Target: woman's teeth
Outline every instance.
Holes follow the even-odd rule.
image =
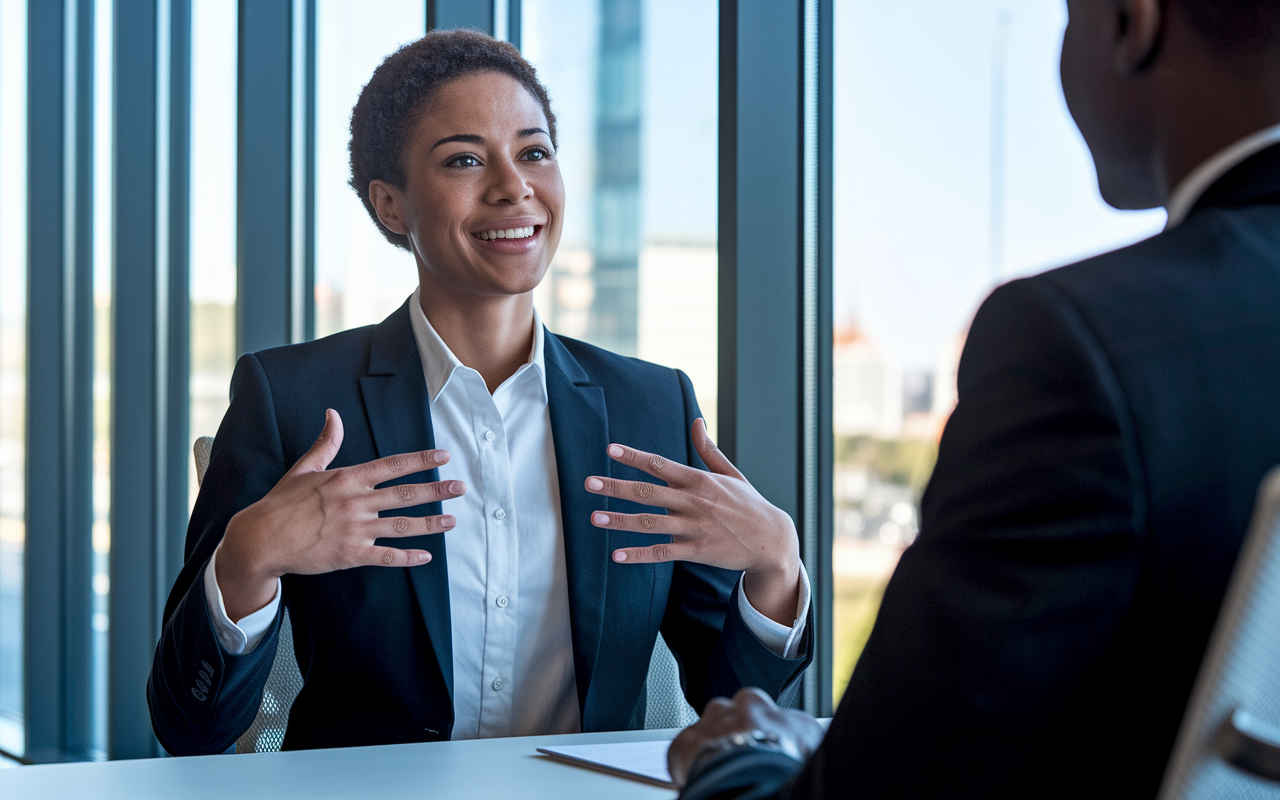
[[[494,230],[485,231],[475,234],[480,240],[509,239],[521,239],[531,237],[535,231],[535,226],[527,226],[518,228]]]

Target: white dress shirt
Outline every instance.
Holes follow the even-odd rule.
[[[451,460],[440,468],[440,478],[465,481],[466,495],[446,501],[446,509],[458,522],[446,535],[454,673],[454,739],[578,732],[580,723],[569,613],[568,585],[556,463],[546,391],[543,326],[535,311],[533,347],[528,361],[491,394],[479,372],[460,363],[421,311],[417,290],[410,301],[411,322],[427,386],[436,447],[450,451]],[[250,652],[268,631],[279,608],[279,587],[271,603],[236,623],[229,621],[215,575],[216,550],[206,570],[204,588],[218,640],[230,654]],[[802,646],[810,593],[809,580],[802,567],[802,594],[792,626],[778,624],[751,606],[739,581],[739,611],[749,630],[774,653],[793,659]]]
[[[1182,223],[1203,194],[1215,182],[1233,168],[1255,154],[1275,144],[1280,143],[1280,124],[1259,131],[1236,142],[1202,163],[1181,181],[1171,195],[1166,207],[1168,214],[1166,230],[1172,229]]]

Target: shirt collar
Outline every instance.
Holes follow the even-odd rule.
[[[417,287],[410,300],[410,321],[421,360],[430,399],[433,403],[448,384],[457,369],[470,369],[458,359],[434,328],[423,312],[420,301],[421,288]],[[520,367],[506,382],[512,381],[526,371],[533,370],[538,376],[544,403],[547,397],[544,346],[545,330],[536,307],[533,312],[534,339],[528,362]]]
[[[1166,206],[1169,215],[1165,230],[1170,230],[1183,222],[1206,190],[1231,169],[1257,153],[1280,141],[1280,124],[1259,131],[1236,142],[1202,163],[1177,185]]]

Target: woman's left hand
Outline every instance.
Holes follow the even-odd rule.
[[[703,419],[697,419],[692,432],[694,447],[708,467],[709,472],[669,461],[663,457],[617,444],[609,444],[608,454],[614,460],[643,471],[665,482],[667,486],[595,476],[585,480],[588,492],[667,509],[668,515],[592,512],[592,523],[598,527],[672,536],[673,542],[615,550],[612,558],[619,563],[650,563],[683,560],[747,573],[743,587],[752,606],[775,621],[790,627],[794,620],[800,592],[800,561],[796,531],[791,516],[763,498],[709,438]]]

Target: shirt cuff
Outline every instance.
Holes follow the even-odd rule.
[[[216,581],[215,564],[219,545],[206,566],[204,578],[204,590],[215,634],[224,650],[230,655],[244,655],[253,651],[271,627],[279,611],[281,592],[281,581],[277,579],[276,591],[271,601],[265,606],[241,619],[238,624],[231,621],[226,611],[224,599]]]
[[[752,606],[746,594],[744,585],[745,573],[740,577],[738,589],[738,609],[741,617],[748,630],[763,644],[776,655],[793,660],[803,645],[810,601],[810,582],[803,564],[800,565],[801,590],[795,618],[790,628],[767,617]]]

